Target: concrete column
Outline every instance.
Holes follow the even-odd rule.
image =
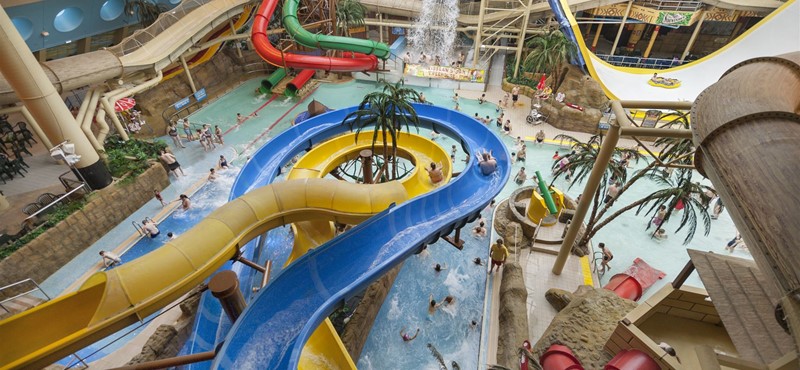
[[[124,27],[118,29],[114,31],[113,40],[113,44],[118,44],[124,39],[128,32],[128,26],[124,26]]]
[[[28,123],[32,130],[42,142],[42,144],[48,148],[55,147],[50,140],[44,132],[41,127],[35,119],[31,114],[27,107],[23,106],[20,111],[21,113]]]
[[[47,49],[39,49],[35,54],[35,58],[40,62],[46,62],[47,60]]]
[[[604,24],[600,23],[597,28],[591,47],[592,52],[595,52],[598,41]]]
[[[197,91],[189,68],[183,55],[182,54],[179,58],[182,66],[183,68],[189,84],[192,91],[194,93]]]
[[[233,18],[229,18],[229,26],[231,30],[231,35],[236,35],[237,33],[235,25],[232,19]],[[241,43],[237,40],[233,42],[237,43],[236,44],[237,57],[241,58],[243,57],[241,49]]]
[[[473,65],[475,67],[477,67],[480,53],[480,49],[483,39],[483,21],[485,13],[488,0],[481,0],[479,10],[478,23],[476,32],[474,40]]]
[[[610,55],[614,55],[616,49],[627,19],[630,13],[631,8],[634,0],[630,0],[628,3],[625,13],[623,17],[616,36],[614,41],[612,45],[612,48],[609,54]]]
[[[81,39],[76,42],[77,50],[77,54],[83,54],[89,52],[91,48],[91,36],[89,36],[82,39]]]
[[[522,51],[524,47],[524,43],[529,19],[530,11],[531,6],[533,2],[532,0],[528,0],[527,6],[524,12],[522,23],[520,28],[520,32],[517,43],[517,46],[514,72],[513,77],[516,78],[518,77],[519,67],[522,57]]]
[[[382,43],[384,43],[384,30],[382,26],[380,25],[378,26],[379,34],[379,41]],[[382,13],[378,13],[378,18],[380,23],[382,23]]]
[[[626,47],[632,49],[636,48],[636,45],[641,39],[646,27],[646,24],[640,23],[635,25],[634,24],[634,28],[627,42]]]
[[[603,179],[603,175],[608,165],[620,136],[621,129],[618,123],[611,125],[600,149],[576,210],[560,248],[558,255],[552,270],[553,274],[560,275],[571,252],[574,243],[577,238],[578,232],[594,199],[594,195]]]
[[[0,6],[0,59],[1,57],[0,70],[16,93],[49,139],[53,142],[59,143],[69,141],[74,144],[76,153],[82,157],[74,166],[92,189],[101,189],[112,183],[111,174],[81,130],[54,87],[14,26],[4,9]]]
[[[660,30],[660,26],[656,25],[652,33],[646,49],[643,55],[644,58],[648,58],[652,49],[652,48]]]
[[[698,21],[693,32],[681,57],[680,62],[681,60],[681,64],[689,54],[694,43],[698,35],[702,25],[706,16],[706,11],[703,11],[701,17]]]

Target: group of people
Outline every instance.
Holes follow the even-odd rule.
[[[431,64],[435,66],[442,66],[442,59],[439,55],[431,56],[427,55],[422,51],[417,59],[417,64]],[[456,59],[450,63],[450,67],[460,67],[464,66],[466,55],[460,51]],[[411,64],[415,60],[409,50],[403,56],[403,60],[404,64]]]
[[[181,125],[187,140],[191,142],[197,140],[201,145],[205,151],[211,151],[217,148],[215,144],[224,145],[223,132],[219,126],[215,124],[213,132],[211,129],[209,124],[203,124],[201,128],[195,130],[195,133],[192,132],[192,128],[188,118],[185,119],[180,119],[176,122],[170,123],[167,128],[167,132],[176,148],[186,148],[182,140],[178,130],[178,125]]]
[[[128,131],[132,134],[138,133],[147,122],[141,117],[141,112],[135,109],[131,109],[130,111],[124,111],[120,113],[126,121],[127,119],[127,127]]]

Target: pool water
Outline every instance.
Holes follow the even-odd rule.
[[[461,237],[465,242],[461,251],[443,240],[429,246],[427,250],[405,261],[374,323],[358,362],[358,368],[367,370],[393,368],[404,369],[424,369],[439,370],[439,364],[428,348],[428,344],[432,344],[442,356],[449,368],[452,361],[456,361],[462,369],[478,369],[478,358],[483,320],[483,311],[487,280],[486,265],[477,265],[472,262],[475,257],[479,257],[485,262],[488,258],[488,236],[476,237],[469,231],[480,221],[476,221],[466,227]],[[428,299],[431,294],[438,303],[448,296],[455,297],[454,304],[442,306],[431,315],[428,311]],[[419,334],[414,340],[405,342],[399,333],[403,329],[412,337],[419,328]],[[484,220],[488,226],[491,222],[491,211],[485,211]],[[439,272],[433,270],[436,263],[447,268]]]
[[[361,357],[356,360],[361,368],[381,369],[396,363],[396,368],[438,369],[438,365],[426,345],[431,342],[442,355],[449,367],[454,359],[463,368],[477,368],[486,281],[486,267],[475,266],[471,261],[475,257],[487,258],[489,241],[476,239],[465,229],[465,247],[461,252],[443,241],[430,245],[427,252],[410,258],[405,262],[370,334]],[[163,193],[166,200],[174,199],[191,184],[205,177],[222,153],[237,167],[247,160],[247,156],[276,133],[287,129],[296,115],[305,110],[308,103],[315,99],[334,110],[358,104],[362,95],[375,90],[376,84],[360,81],[337,84],[323,84],[303,101],[281,97],[253,96],[252,91],[261,83],[259,78],[249,81],[191,116],[191,122],[218,125],[225,132],[226,145],[208,153],[202,151],[197,142],[187,143],[188,148],[174,150],[188,176],[175,180]],[[594,241],[606,243],[615,255],[610,272],[605,275],[603,283],[613,274],[625,270],[637,256],[666,273],[666,277],[648,290],[645,297],[673,278],[689,259],[682,242],[685,230],[673,236],[677,218],[664,225],[671,237],[660,242],[650,238],[644,229],[650,218],[630,211],[596,234]],[[121,256],[125,262],[162,245],[167,232],[181,234],[214,209],[225,203],[237,169],[220,172],[221,178],[192,195],[193,209],[187,212],[177,212],[160,223],[161,235],[155,239],[144,238]],[[182,350],[182,354],[211,350],[225,337],[230,325],[215,299],[205,299],[194,327],[195,332]],[[61,291],[91,265],[96,263],[98,250],[119,244],[133,232],[131,225],[122,225],[67,265],[72,271],[59,272],[61,280],[55,277],[48,280],[54,291]],[[293,236],[287,226],[268,232],[261,249],[253,241],[247,247],[255,260],[261,263],[268,259],[273,261],[272,277],[278,275],[291,249]],[[725,243],[735,235],[735,227],[725,211],[718,220],[712,221],[712,232],[706,237],[700,229],[689,247],[724,253]],[[553,151],[568,149],[550,144],[538,145],[529,142],[527,161],[514,163],[513,175],[524,165],[530,177],[537,169],[550,182]],[[493,119],[498,115],[497,104],[461,98],[459,102],[462,112],[468,115],[489,116]],[[644,178],[619,198],[612,211],[651,192],[656,185]],[[453,90],[413,87],[424,93],[428,101],[446,107],[454,108]],[[451,138],[440,136],[435,140],[448,151],[456,144],[455,172],[463,170],[465,157],[460,144]],[[453,295],[457,301],[452,307],[442,307],[433,316],[426,313],[429,293],[438,301],[447,295]],[[232,268],[242,273],[242,290],[248,298],[260,277],[236,264]],[[161,209],[157,201],[152,201],[135,215],[138,220]],[[582,184],[570,189],[563,179],[554,184],[574,198],[582,191]],[[403,342],[399,333],[403,327],[412,334],[420,327],[419,337],[410,342]],[[511,180],[497,198],[498,202],[511,194],[518,186]],[[254,112],[259,113],[239,126],[234,125],[237,111],[246,116]],[[489,126],[513,149],[513,137],[502,134],[492,121]],[[434,263],[446,264],[448,269],[436,274],[433,270]],[[700,279],[693,275],[686,284],[702,286]],[[125,342],[121,342],[102,350],[105,354]],[[211,363],[199,363],[190,368],[207,368]],[[734,255],[747,257],[747,251],[737,250]],[[431,131],[419,129],[421,135],[431,136]],[[469,328],[472,320],[478,321],[478,328]],[[483,218],[490,219],[490,212],[484,212]],[[535,184],[529,177],[527,186]]]

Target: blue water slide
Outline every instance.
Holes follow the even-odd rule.
[[[575,44],[576,48],[578,49],[575,56],[571,62],[571,64],[578,65],[585,69],[586,64],[583,56],[580,50],[580,45],[570,23],[569,19],[566,14],[561,0],[548,0],[548,2],[564,35]]]
[[[463,148],[472,155],[466,169],[449,183],[435,190],[384,211],[300,258],[275,276],[268,286],[262,289],[233,326],[212,366],[221,369],[296,369],[304,343],[322,321],[346,300],[364,290],[367,286],[425,245],[430,243],[475,219],[483,208],[500,192],[510,175],[510,155],[501,140],[484,125],[468,116],[444,108],[426,105],[414,105],[423,126],[460,139]],[[231,199],[254,188],[272,182],[284,163],[319,142],[350,130],[340,122],[354,107],[320,115],[293,127],[277,136],[258,151],[243,169],[232,190]],[[498,161],[498,171],[488,177],[481,174],[474,152],[491,149]]]

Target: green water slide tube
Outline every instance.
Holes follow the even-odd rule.
[[[261,81],[261,86],[258,90],[263,94],[269,93],[286,75],[286,71],[284,68],[280,68],[274,72],[266,79]]]
[[[283,7],[283,13],[282,20],[285,28],[288,32],[299,44],[312,48],[317,48],[348,51],[374,55],[382,59],[387,59],[391,53],[387,44],[369,40],[319,34],[313,34],[302,27],[297,16],[297,11],[300,4],[300,0],[285,0]]]
[[[553,200],[549,190],[542,176],[539,171],[534,171],[537,178],[540,191],[543,198],[547,207],[551,214],[557,214],[558,210]]]

